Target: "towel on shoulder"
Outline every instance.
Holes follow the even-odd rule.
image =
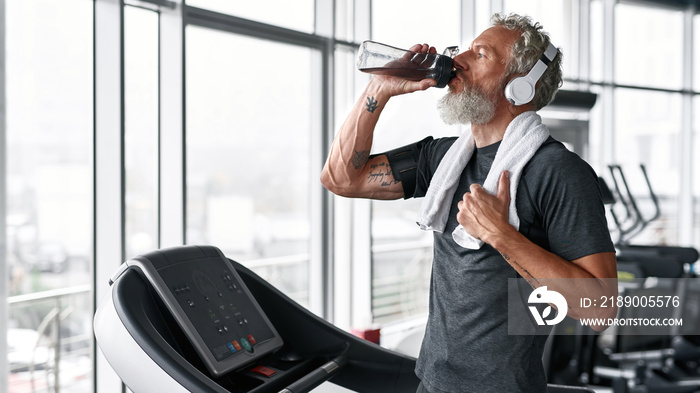
[[[516,207],[516,192],[523,169],[539,148],[550,135],[548,128],[543,124],[539,115],[532,110],[518,115],[508,126],[483,186],[485,190],[491,194],[496,194],[499,176],[505,170],[509,170],[510,180],[510,190],[509,223],[518,229],[520,223]],[[476,147],[474,138],[469,128],[458,138],[446,153],[433,176],[418,214],[417,223],[422,230],[444,232],[448,217],[453,196],[457,188],[463,170],[471,158]],[[462,247],[477,250],[483,245],[482,241],[469,235],[461,225],[457,225],[452,234],[454,241]]]

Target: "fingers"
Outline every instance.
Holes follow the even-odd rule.
[[[509,172],[506,170],[501,173],[499,179],[497,191],[497,198],[502,201],[508,202],[509,204],[510,198],[510,183]]]
[[[478,201],[476,196],[471,192],[467,192],[463,194],[463,198],[458,204],[458,208],[463,217],[466,213],[470,216],[475,216],[478,207]],[[481,186],[476,185],[477,187]],[[471,189],[474,185],[472,185]]]
[[[419,65],[423,64],[425,62],[432,62],[431,57],[435,56],[428,56],[429,52],[429,47],[426,43],[422,45],[415,45],[418,49],[414,51],[415,53],[410,60],[413,63]]]
[[[436,85],[438,83],[433,79],[424,79],[415,83],[418,83],[418,90],[424,90],[428,89],[428,88]]]
[[[409,48],[409,51],[402,58],[403,60],[408,61],[419,64],[426,58],[425,54],[429,53],[429,49],[430,47],[426,44],[416,44]]]
[[[408,49],[413,52],[417,52],[417,53],[421,51],[422,50],[424,45],[428,45],[426,44],[415,44]]]
[[[435,47],[430,46],[427,44],[416,44],[409,48],[409,50],[418,53],[437,53]]]
[[[496,195],[492,195],[479,184],[474,184],[470,185],[469,192],[464,193],[462,199],[458,203],[458,207],[457,220],[464,228],[468,233],[476,238],[485,239],[507,227],[510,201],[510,181],[508,171],[504,171],[500,176],[498,180]]]
[[[505,170],[500,174],[497,186],[496,194],[495,197],[504,202],[509,203],[510,199],[510,182],[509,171]],[[480,198],[485,194],[489,194],[480,184],[475,183],[470,186],[470,193],[471,193]]]
[[[435,82],[432,80],[426,79],[421,81],[416,81],[400,80],[397,86],[397,91],[391,94],[396,95],[400,95],[414,92],[420,90],[426,90],[431,86],[430,81]]]
[[[427,60],[433,61],[434,57],[432,56],[426,56],[429,54],[437,54],[436,48],[428,45],[429,44],[416,44],[409,49],[410,52],[413,52],[413,54],[410,53],[406,54],[410,56],[410,58],[403,57],[408,60],[416,64],[420,64]]]
[[[430,66],[435,60],[435,56],[430,56],[437,53],[436,48],[428,45],[429,44],[417,44],[410,47],[408,52],[401,58],[401,61],[406,62],[410,62],[419,67],[424,63],[428,63]],[[398,94],[405,94],[420,90],[425,90],[437,84],[437,80],[427,78],[419,81],[412,81],[404,80],[399,86],[399,90]]]
[[[461,225],[466,227],[471,220],[473,220],[475,215],[470,204],[468,197],[469,193],[465,193],[462,200],[458,202],[458,207],[457,220]]]
[[[499,178],[496,194],[492,195],[478,183],[471,184],[468,192],[464,194],[462,199],[457,206],[468,211],[474,215],[482,214],[487,211],[498,211],[507,210],[510,203],[510,187],[508,171],[504,171]]]

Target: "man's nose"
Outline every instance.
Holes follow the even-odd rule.
[[[468,70],[469,68],[468,58],[467,53],[471,51],[468,51],[470,50],[463,52],[456,56],[453,60],[453,66],[458,70]]]

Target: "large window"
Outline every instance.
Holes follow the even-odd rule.
[[[186,31],[186,122],[187,242],[191,244],[209,244],[217,246],[229,257],[246,264],[302,304],[308,304],[311,220],[311,187],[321,188],[316,177],[311,181],[310,155],[313,137],[320,134],[320,119],[314,115],[319,93],[314,71],[319,69],[320,56],[316,50],[191,26]]]
[[[7,0],[6,8],[6,52],[7,142],[5,179],[7,192],[7,254],[3,256],[7,263],[9,295],[9,320],[5,321],[8,335],[9,392],[21,392],[29,386],[53,390],[58,380],[63,390],[81,392],[90,390],[92,306],[89,285],[91,278],[92,211],[93,49],[92,2],[88,0],[57,1],[49,0]],[[60,349],[59,357],[53,348]]]
[[[676,89],[682,89],[683,63],[679,54],[683,52],[683,15],[681,11],[644,7],[620,3],[615,6],[615,82],[619,84]]]

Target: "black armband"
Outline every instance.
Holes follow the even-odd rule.
[[[433,137],[428,137],[418,142],[408,145],[386,152],[376,155],[386,155],[395,180],[400,181],[402,185],[404,193],[404,199],[412,198],[415,192],[417,173],[416,169],[421,150],[426,143],[432,141]]]

